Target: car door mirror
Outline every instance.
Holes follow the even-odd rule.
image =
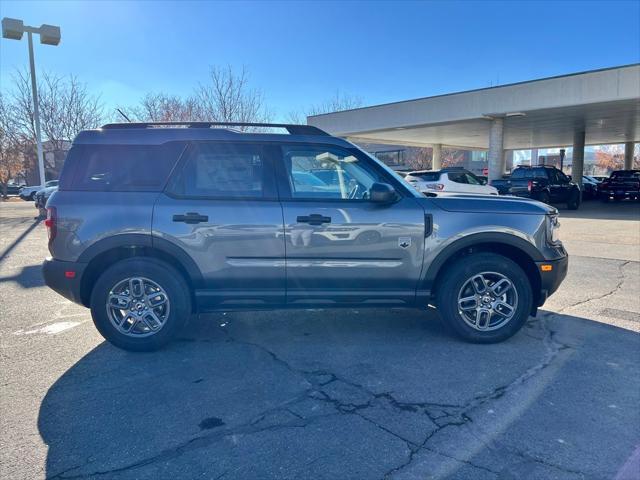
[[[395,190],[391,185],[384,183],[373,183],[370,188],[369,192],[370,200],[373,202],[383,204],[387,204],[395,202],[397,200],[398,196]]]

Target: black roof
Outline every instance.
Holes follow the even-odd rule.
[[[231,141],[259,141],[263,142],[284,141],[298,143],[320,143],[352,148],[352,144],[343,139],[331,135],[316,127],[308,125],[232,122],[142,122],[138,123],[112,123],[95,130],[80,131],[73,144],[125,144],[157,145],[172,141],[204,141],[208,140]],[[269,133],[261,130],[270,128],[283,129],[289,133]],[[242,131],[235,127],[255,127],[257,131]]]
[[[433,173],[459,172],[464,171],[462,172],[467,172],[471,173],[470,171],[463,167],[447,167],[442,169],[436,170],[417,170],[406,172],[406,173],[410,175],[412,174]]]
[[[140,129],[161,128],[209,128],[232,127],[280,128],[286,129],[290,135],[329,135],[328,133],[314,126],[306,125],[245,122],[211,122],[191,121],[189,122],[142,122],[112,123],[104,125],[100,129],[129,129],[136,128]]]

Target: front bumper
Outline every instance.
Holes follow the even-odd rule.
[[[83,304],[81,294],[82,277],[87,264],[81,263],[56,260],[49,257],[45,259],[42,269],[44,280],[46,285],[64,297],[78,304]]]
[[[553,294],[558,288],[566,276],[567,275],[569,259],[567,253],[565,255],[559,258],[552,260],[540,262],[536,262],[537,267],[541,278],[541,287],[538,302],[538,308],[546,302],[547,298]],[[548,269],[550,265],[551,269],[549,271]]]

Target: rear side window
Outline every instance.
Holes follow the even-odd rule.
[[[545,179],[549,178],[548,177],[548,175],[546,169],[542,168],[535,168],[533,174],[534,172],[534,178]]]
[[[512,172],[511,178],[514,179],[519,179],[532,178],[530,169],[517,169]]]
[[[73,163],[75,171],[70,189],[82,191],[162,191],[170,172],[184,148],[184,142],[170,142],[163,145],[77,145],[73,147],[67,158],[67,162]],[[62,183],[66,184],[64,178]]]
[[[423,181],[427,182],[434,181],[438,181],[440,178],[440,173],[438,172],[427,172],[423,173],[415,173],[411,174],[411,176],[418,177]]]
[[[265,194],[265,175],[267,170],[265,166],[264,149],[261,145],[206,142],[192,144],[190,148],[181,171],[176,175],[169,188],[172,193],[181,196],[201,198],[263,198]]]
[[[533,168],[520,168],[513,171],[511,177],[513,179],[526,179],[543,178],[547,178],[546,173],[544,169],[537,168],[531,169]]]

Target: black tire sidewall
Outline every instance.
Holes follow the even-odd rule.
[[[190,315],[191,309],[191,304],[189,291],[180,273],[168,264],[159,260],[149,258],[136,257],[120,261],[109,268],[98,278],[92,290],[90,307],[94,324],[103,337],[112,344],[123,349],[133,351],[151,351],[159,349],[171,340],[182,327]],[[106,306],[108,291],[121,280],[134,276],[140,276],[145,277],[155,282],[163,288],[169,297],[170,305],[170,312],[165,324],[159,332],[151,336],[139,338],[129,337],[119,332],[111,323],[107,315]]]
[[[437,291],[437,306],[442,318],[452,331],[464,340],[475,343],[495,343],[505,340],[518,332],[527,320],[532,310],[533,296],[530,282],[527,276],[520,266],[510,259],[500,255],[491,253],[476,253],[458,260],[446,273]],[[464,284],[471,276],[484,271],[494,271],[503,275],[513,282],[518,295],[518,305],[514,317],[504,326],[496,330],[485,332],[478,331],[465,323],[458,312],[457,295]]]
[[[579,208],[580,204],[580,193],[575,191],[570,194],[570,197],[567,203],[567,208],[571,210],[576,210]]]

